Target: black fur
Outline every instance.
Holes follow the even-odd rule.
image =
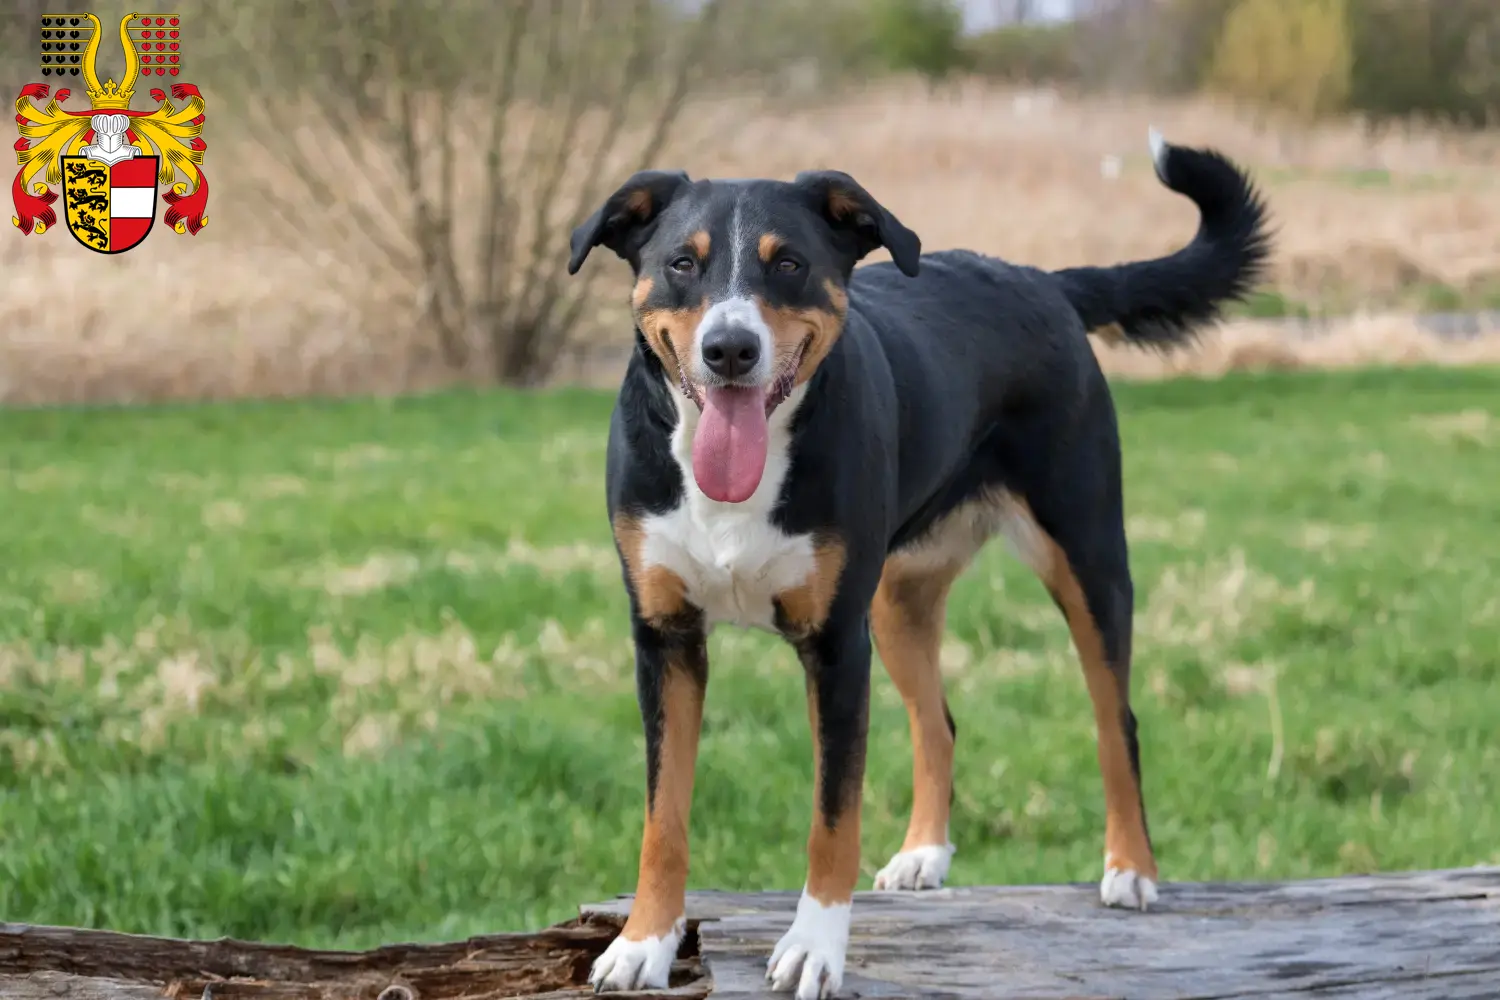
[[[1188,246],[1169,257],[1108,268],[1086,267],[1057,271],[1063,290],[1089,330],[1118,322],[1129,341],[1150,347],[1170,348],[1191,340],[1201,325],[1217,318],[1221,303],[1243,297],[1261,278],[1271,249],[1264,202],[1246,174],[1216,151],[1171,147],[1159,176],[1169,188],[1192,199],[1200,207],[1201,223],[1197,236]]]
[[[1218,153],[1165,145],[1158,172],[1167,187],[1194,200],[1202,215],[1198,233],[1184,249],[1158,260],[1048,272],[959,249],[922,255],[918,238],[846,174],[802,174],[794,181],[697,181],[661,171],[637,175],[574,233],[570,269],[576,271],[594,245],[608,245],[651,282],[644,308],[676,311],[724,300],[733,279],[768,307],[831,308],[827,282],[848,293],[843,332],[811,378],[791,426],[790,469],[770,518],[785,534],[840,539],[848,553],[830,613],[816,633],[793,635],[818,710],[825,814],[834,821],[862,779],[870,669],[869,609],[887,556],[916,541],[954,507],[998,488],[1025,500],[1038,524],[1067,555],[1122,691],[1128,693],[1133,595],[1124,525],[1119,440],[1110,391],[1087,340],[1088,331],[1117,323],[1131,342],[1158,349],[1175,347],[1253,286],[1269,255],[1265,207],[1246,175]],[[668,366],[639,332],[610,426],[606,497],[611,516],[660,514],[678,507],[690,487],[668,443],[678,418]],[[655,671],[662,663],[660,626],[642,622],[633,599],[651,786],[656,782]],[[744,231],[778,233],[795,267],[789,271],[734,244]],[[683,262],[694,233],[709,233],[714,249],[703,263]],[[1125,698],[1122,702],[1131,765],[1139,772],[1136,725]],[[671,640],[696,648],[710,623],[699,620]],[[853,269],[877,245],[888,248],[894,261]]]

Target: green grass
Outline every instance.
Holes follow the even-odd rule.
[[[572,915],[576,904],[633,888],[644,778],[623,598],[601,503],[606,394],[448,394],[421,399],[4,413],[0,427],[0,919],[353,946],[539,926]],[[1420,371],[1262,377],[1118,387],[1138,603],[1135,688],[1152,830],[1166,879],[1248,879],[1500,861],[1500,562],[1500,371]],[[955,589],[946,657],[959,736],[953,881],[964,884],[1094,879],[1101,864],[1103,812],[1087,697],[1061,621],[1038,583],[997,543]],[[812,781],[803,689],[793,655],[767,636],[717,633],[694,819],[694,886],[752,890],[800,886]],[[877,665],[865,815],[864,884],[900,841],[910,796],[905,715]]]

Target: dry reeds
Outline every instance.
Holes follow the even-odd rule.
[[[1154,124],[1175,142],[1217,146],[1250,167],[1267,193],[1277,230],[1272,288],[1288,301],[1355,312],[1316,337],[1290,336],[1270,323],[1231,323],[1193,352],[1165,359],[1101,346],[1105,369],[1132,378],[1243,367],[1500,360],[1495,337],[1462,343],[1438,341],[1407,318],[1358,315],[1392,307],[1400,288],[1439,285],[1460,291],[1500,284],[1500,137],[1415,127],[1373,135],[1350,123],[1271,132],[1230,108],[1202,100],[1070,99],[1048,91],[1018,91],[972,83],[937,95],[907,85],[874,87],[822,106],[773,111],[751,101],[704,97],[688,104],[658,166],[683,167],[695,176],[789,176],[802,169],[837,168],[850,172],[921,235],[926,249],[964,246],[1044,267],[1111,262],[1166,253],[1191,237],[1196,221],[1193,205],[1158,185],[1145,154],[1145,128]],[[489,375],[484,370],[455,371],[444,358],[415,296],[400,293],[371,266],[367,237],[310,212],[297,227],[266,225],[262,184],[284,175],[285,166],[227,130],[210,137],[211,224],[198,238],[158,231],[140,248],[115,259],[88,253],[62,231],[0,242],[0,403],[12,404],[399,391]],[[603,257],[587,266],[603,270],[576,331],[583,345],[602,344],[604,365],[564,368],[563,377],[602,378],[628,337],[622,264]],[[454,166],[459,186],[472,185],[483,163],[466,157]],[[537,252],[562,254],[567,233],[558,231]]]

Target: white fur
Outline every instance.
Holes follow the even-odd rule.
[[[707,624],[728,623],[774,631],[772,597],[804,583],[816,568],[812,535],[789,535],[769,521],[789,468],[790,423],[806,390],[800,386],[771,414],[766,468],[754,495],[742,503],[721,503],[708,498],[697,486],[692,473],[692,439],[700,416],[697,406],[674,388],[680,419],[672,440],[672,452],[682,472],[686,494],[684,502],[669,513],[643,518],[643,565],[665,567],[685,581],[688,601],[703,610]]]
[[[741,327],[755,332],[759,342],[759,357],[756,367],[746,378],[746,382],[769,383],[773,376],[773,366],[775,359],[775,346],[772,332],[755,301],[747,295],[717,301],[705,312],[696,329],[688,374],[691,379],[700,384],[708,381],[707,369],[702,360],[702,349],[704,338],[715,329],[721,327]]]
[[[850,927],[851,905],[846,903],[825,906],[807,894],[805,886],[792,925],[774,948],[767,967],[767,977],[775,991],[795,990],[795,1000],[818,1000],[834,996],[841,987]]]
[[[1162,134],[1154,127],[1149,127],[1148,132],[1148,142],[1155,170],[1159,177],[1165,180],[1165,173],[1169,147]]]
[[[1045,575],[1050,569],[1050,550],[1045,536],[1030,514],[1026,505],[1005,490],[992,490],[955,508],[934,524],[918,538],[892,555],[903,572],[932,572],[966,565],[987,541],[996,534],[1003,534],[1018,558],[1036,572]]]
[[[1107,864],[1100,886],[1101,900],[1106,906],[1133,909],[1144,911],[1159,898],[1155,881],[1132,870],[1121,869]]]
[[[897,853],[875,876],[874,889],[878,891],[906,891],[942,888],[956,849],[952,843],[939,844],[926,845]]]
[[[617,936],[592,966],[588,980],[597,992],[605,992],[668,988],[670,970],[685,931],[685,918],[679,918],[666,936],[650,937],[637,941],[627,940],[623,935]]]

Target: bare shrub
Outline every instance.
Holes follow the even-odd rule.
[[[672,22],[652,0],[524,0],[412,3],[408,0],[379,0],[369,4],[283,5],[287,16],[271,16],[226,2],[217,9],[225,35],[238,43],[248,75],[237,88],[253,138],[269,153],[255,182],[269,223],[299,233],[316,226],[326,237],[299,244],[315,255],[334,242],[354,252],[363,306],[407,312],[423,327],[447,367],[512,383],[535,383],[549,376],[590,300],[594,271],[565,282],[565,235],[627,174],[651,163],[670,133],[698,68],[718,6],[710,2],[689,22]],[[286,34],[292,18],[300,17],[302,30]]]

